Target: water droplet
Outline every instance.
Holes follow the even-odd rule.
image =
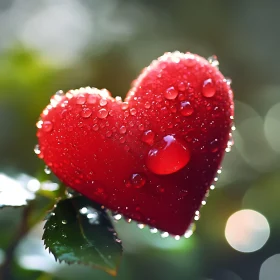
[[[184,235],[185,238],[190,238],[192,235],[195,229],[195,225],[193,224],[191,224],[187,230]]]
[[[82,113],[80,113],[83,118],[89,118],[91,116],[92,112],[89,108],[83,108],[81,112]]]
[[[208,59],[209,63],[213,66],[217,68],[218,68],[219,64],[219,62],[216,55],[212,55],[214,56],[210,56]]]
[[[108,113],[109,112],[105,109],[104,108],[100,109],[97,113],[97,117],[103,119],[107,117]]]
[[[42,128],[43,121],[41,119],[37,121],[39,122],[36,123],[36,127],[40,129],[41,128]]]
[[[122,215],[120,214],[116,214],[114,215],[113,216],[114,220],[118,221],[122,219]]]
[[[119,139],[120,143],[123,143],[121,144],[125,143],[126,139],[124,137],[120,137]]]
[[[53,125],[52,122],[48,121],[44,121],[42,127],[43,131],[48,132],[49,132],[53,129]]]
[[[164,97],[167,99],[172,100],[176,98],[178,94],[178,91],[172,86],[168,88],[164,93]]]
[[[39,155],[41,153],[40,148],[41,147],[37,144],[36,146],[35,144],[34,150],[35,154]]]
[[[162,238],[167,238],[169,235],[169,233],[167,232],[163,232],[161,235]]]
[[[144,224],[138,223],[137,225],[139,229],[142,229],[146,226]]]
[[[50,168],[47,166],[45,166],[44,171],[48,176],[51,172]]]
[[[214,140],[210,142],[211,150],[211,152],[216,153],[219,149],[219,143],[218,139],[214,139]]]
[[[229,85],[231,85],[232,81],[230,78],[226,78],[226,83]]]
[[[145,130],[143,129],[145,128],[143,124],[139,124],[138,129],[141,131]]]
[[[122,110],[126,110],[128,107],[128,103],[127,102],[123,102],[121,106]]]
[[[149,101],[146,101],[144,105],[145,108],[148,109],[152,106],[151,105]]]
[[[55,95],[60,97],[64,95],[64,92],[61,90],[60,90],[56,92]]]
[[[131,108],[130,110],[130,114],[134,116],[134,114],[135,116],[137,112],[135,108]]]
[[[97,100],[96,95],[92,94],[89,94],[87,98],[87,103],[90,104],[96,104]]]
[[[211,190],[214,190],[215,188],[214,184],[213,186],[212,184],[210,187]]]
[[[155,228],[150,228],[150,232],[153,234],[157,233],[159,231]]]
[[[105,135],[106,135],[107,138],[110,138],[112,136],[112,132],[110,131],[106,131]]]
[[[185,91],[186,90],[186,86],[184,82],[180,82],[179,81],[178,86],[179,91]]]
[[[191,67],[195,65],[196,61],[195,56],[193,54],[187,53],[186,56],[186,60],[185,58],[184,63],[187,67]]]
[[[118,243],[122,243],[123,242],[119,239],[117,238],[114,240]]]
[[[125,134],[126,132],[127,131],[125,126],[121,126],[119,130],[120,134]]]
[[[76,104],[80,104],[81,105],[85,103],[86,99],[86,97],[85,96],[81,94],[82,95],[77,96],[76,100]]]
[[[84,207],[80,209],[79,212],[84,215],[85,214],[89,213],[88,212],[88,209],[85,207]]]
[[[177,241],[180,240],[180,236],[178,235],[177,235],[173,238]]]
[[[105,99],[101,99],[99,103],[101,107],[102,106],[106,106],[107,104],[107,100]]]
[[[146,165],[153,173],[161,175],[170,174],[174,173],[186,166],[190,159],[190,153],[188,148],[186,144],[178,139],[173,135],[166,135],[161,141],[156,143],[149,151],[146,160]]]
[[[142,175],[137,173],[133,173],[135,174],[132,174],[130,179],[126,181],[125,180],[125,185],[126,187],[141,188],[145,185],[146,181],[146,178]]]
[[[99,127],[97,124],[94,124],[92,127],[92,128],[94,131],[98,131]]]
[[[66,225],[67,223],[67,221],[66,220],[62,220],[62,224]]]
[[[179,110],[181,114],[181,115],[185,116],[189,116],[193,114],[194,110],[190,103],[191,102],[186,101],[182,101],[180,104],[180,108]]]
[[[141,140],[145,143],[149,145],[153,145],[155,136],[155,134],[152,130],[148,130],[144,132],[141,138]]]
[[[216,87],[214,83],[210,77],[209,79],[208,79],[203,82],[202,93],[204,96],[210,98],[208,97],[213,97],[216,92]]]

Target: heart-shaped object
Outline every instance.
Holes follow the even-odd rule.
[[[175,235],[183,235],[193,220],[205,197],[220,165],[229,140],[233,116],[233,95],[228,82],[214,64],[197,55],[177,52],[165,54],[147,67],[135,81],[124,102],[119,97],[113,98],[106,89],[85,88],[71,90],[64,95],[61,91],[52,97],[51,102],[41,114],[41,120],[37,123],[40,151],[39,155],[58,178],[68,186],[108,208],[136,221]]]

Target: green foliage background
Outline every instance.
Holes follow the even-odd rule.
[[[33,153],[36,129],[35,124],[40,113],[52,94],[59,89],[66,90],[83,86],[105,87],[115,95],[125,96],[131,82],[146,65],[166,51],[190,51],[206,57],[215,54],[219,57],[221,71],[232,79],[236,103],[236,120],[235,145],[224,161],[221,177],[202,212],[194,236],[187,240],[176,241],[170,238],[163,239],[150,234],[147,229],[140,231],[135,224],[120,223],[116,225],[124,244],[124,256],[117,279],[140,279],[241,280],[252,280],[259,279],[261,265],[269,257],[280,252],[279,236],[280,232],[279,214],[280,180],[279,172],[280,154],[280,67],[278,51],[280,45],[279,26],[280,1],[240,0],[236,1],[212,0],[207,1],[161,0],[73,0],[69,1],[17,0],[10,1],[0,0],[0,173],[13,177],[23,173],[36,177],[43,169],[43,164]],[[57,265],[45,254],[41,240],[43,226],[39,226],[20,245],[15,262],[15,279],[112,279],[103,272],[80,266]],[[227,218],[236,211],[248,208],[260,212],[267,218],[271,229],[270,238],[261,250],[248,254],[235,251],[226,241],[224,233]],[[22,209],[5,209],[0,211],[0,252],[4,251],[18,225]],[[279,275],[272,271],[265,280],[279,279]]]

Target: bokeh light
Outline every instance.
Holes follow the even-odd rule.
[[[264,262],[261,266],[260,271],[259,280],[279,280],[280,278],[280,254],[275,254],[264,261]]]
[[[267,241],[269,237],[270,233],[270,229],[269,224],[267,220],[263,215],[258,212],[251,210],[245,209],[247,210],[241,210],[236,212],[230,216],[227,222],[225,230],[225,236],[227,240],[231,247],[238,251],[246,253],[253,252],[259,250]]]

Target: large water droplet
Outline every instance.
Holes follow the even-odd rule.
[[[189,116],[193,114],[194,110],[190,103],[191,102],[186,101],[182,101],[180,104],[180,108],[179,110],[181,114],[181,115],[185,116]]]
[[[48,121],[44,121],[42,127],[43,131],[48,132],[49,132],[53,129],[53,125],[52,122]]]
[[[178,94],[178,91],[172,86],[168,88],[164,93],[164,97],[167,99],[172,100],[176,98]]]
[[[41,153],[40,148],[41,147],[37,144],[36,146],[35,144],[34,150],[35,154],[39,155]]]
[[[97,117],[103,119],[107,117],[108,113],[108,111],[104,108],[100,109],[97,113]]]
[[[67,223],[67,221],[66,220],[62,220],[62,224],[66,225]]]
[[[91,116],[92,112],[89,108],[83,108],[81,112],[82,113],[80,113],[83,118],[89,118]]]
[[[137,173],[133,173],[135,174],[132,174],[129,180],[125,181],[125,186],[127,187],[140,188],[144,186],[146,182],[146,178],[142,175]]]
[[[153,145],[155,136],[155,134],[152,130],[148,130],[144,132],[141,138],[141,140],[145,143],[149,145]]]
[[[166,135],[161,141],[156,143],[150,150],[146,158],[146,165],[153,173],[161,175],[170,174],[174,173],[186,166],[190,159],[190,154],[189,150],[187,146],[183,141],[179,140],[173,135]]]
[[[210,77],[209,79],[208,79],[203,82],[202,93],[205,97],[213,97],[216,92],[216,87],[214,83]]]

